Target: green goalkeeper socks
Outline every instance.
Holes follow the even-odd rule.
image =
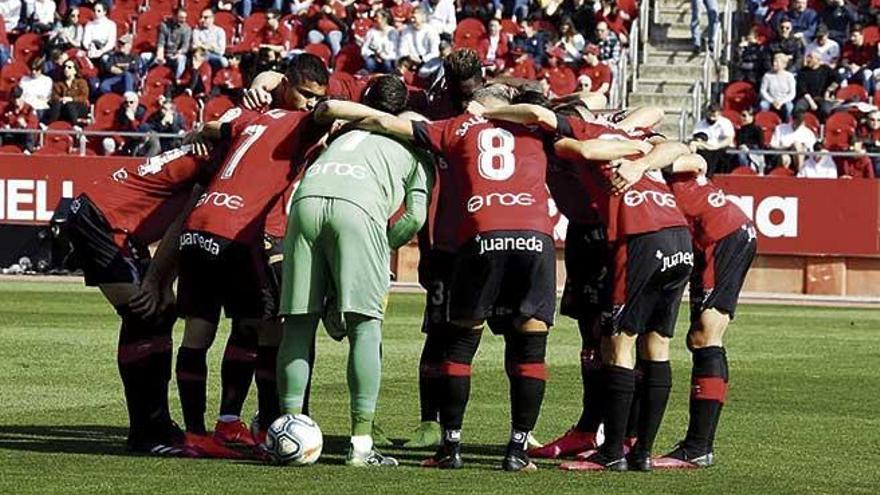
[[[309,363],[309,354],[314,340],[318,322],[318,315],[288,316],[284,322],[284,331],[278,352],[277,369],[277,378],[281,412],[285,414],[301,414],[311,371]]]
[[[352,428],[351,432],[352,436],[371,435],[381,381],[381,320],[351,315],[349,319],[349,335],[350,351],[348,361],[348,384],[350,393]]]

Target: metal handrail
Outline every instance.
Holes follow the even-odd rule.
[[[679,114],[678,124],[679,130],[679,140],[683,142],[686,141],[685,131],[686,125],[686,120],[688,116],[688,112],[686,109],[682,108]]]
[[[631,28],[630,33],[630,48],[629,53],[632,66],[629,72],[621,72],[623,84],[622,93],[626,93],[626,80],[631,77],[632,91],[634,92],[638,90],[638,82],[637,73],[640,62],[640,52],[641,34],[640,23],[634,23]]]
[[[795,150],[750,149],[746,150],[734,147],[724,149],[725,154],[736,155],[743,153],[772,156],[789,155],[821,156],[842,157],[880,157],[880,152],[864,152],[842,151],[813,151],[805,150],[801,151]]]
[[[731,6],[731,0],[726,0],[723,29],[725,34],[725,41],[724,39],[725,50],[724,63],[730,63],[732,55],[733,33],[733,22],[734,10]]]
[[[45,145],[45,135],[67,135],[72,137],[73,142],[70,149],[76,147],[77,151],[81,156],[85,155],[86,142],[86,138],[92,136],[135,137],[145,138],[147,137],[179,139],[184,137],[187,133],[183,132],[177,134],[173,133],[139,132],[115,131],[98,131],[55,129],[26,129],[4,128],[0,130],[0,134],[34,134],[38,135],[40,149]]]

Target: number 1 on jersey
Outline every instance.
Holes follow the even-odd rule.
[[[246,137],[231,156],[220,176],[220,179],[230,179],[234,173],[241,160],[248,150],[263,134],[268,127],[264,125],[249,125],[242,132]]]

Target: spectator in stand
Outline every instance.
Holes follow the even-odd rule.
[[[54,83],[50,105],[46,119],[47,123],[63,120],[75,125],[82,125],[87,120],[89,113],[89,86],[87,81],[80,76],[78,65],[75,60],[69,59],[63,63],[63,78]]]
[[[113,8],[113,0],[67,0],[68,7],[77,7],[84,6],[89,8],[93,10],[98,3],[102,3],[108,10]]]
[[[140,58],[132,53],[132,36],[127,34],[121,37],[117,49],[111,53],[103,65],[103,74],[99,89],[100,94],[115,92],[121,94],[135,90],[140,72]]]
[[[53,0],[35,0],[32,4],[33,11],[29,13],[29,27],[32,32],[43,34],[52,30],[55,22],[56,5]]]
[[[375,12],[371,11],[371,7],[359,2],[353,6],[355,13],[355,18],[350,27],[350,35],[349,39],[355,43],[358,47],[363,47],[367,35],[374,25],[374,17],[381,9],[377,9]],[[390,16],[386,24],[391,25]]]
[[[805,53],[815,53],[819,58],[821,63],[832,68],[836,68],[840,55],[840,47],[837,42],[830,38],[828,28],[823,24],[817,27],[815,40],[805,47]]]
[[[181,79],[179,89],[196,98],[203,99],[207,98],[211,94],[212,88],[212,79],[213,75],[211,67],[207,60],[204,49],[197,48],[192,51],[190,64]]]
[[[104,58],[115,48],[117,41],[117,28],[116,23],[107,18],[108,7],[103,3],[96,3],[94,6],[94,19],[88,22],[84,27],[82,45],[86,51],[88,56],[95,64],[100,59]]]
[[[33,108],[24,101],[22,89],[17,87],[10,92],[10,99],[0,115],[0,128],[5,129],[38,129],[39,123],[37,116]],[[21,147],[28,154],[34,150],[34,145],[35,141],[33,133],[24,134],[16,133],[3,133],[0,130],[0,145],[5,144],[15,144]]]
[[[271,54],[271,59],[279,62],[290,55],[292,35],[289,28],[282,23],[280,19],[280,12],[276,10],[270,10],[266,12],[266,25],[261,29],[257,38],[258,44],[257,48],[262,51],[268,50]],[[321,41],[313,41],[310,34],[310,42],[315,42],[320,43]]]
[[[783,121],[788,120],[794,105],[793,101],[797,93],[797,84],[794,75],[785,69],[787,55],[780,53],[773,56],[772,70],[764,74],[760,87],[760,100],[759,105],[762,111],[772,110],[779,114]]]
[[[802,164],[804,159],[804,152],[813,150],[817,140],[815,133],[804,123],[804,118],[805,112],[802,110],[797,110],[792,113],[792,119],[791,123],[783,123],[776,126],[770,141],[770,149],[777,150],[786,150],[800,152],[797,154],[779,156],[778,161],[779,165],[796,171],[800,170]]]
[[[834,94],[838,86],[835,71],[828,66],[822,64],[818,54],[814,52],[808,52],[805,58],[804,67],[797,73],[797,94],[794,108],[815,113],[824,119],[829,114],[833,106]]]
[[[159,29],[156,52],[154,56],[148,53],[142,54],[142,58],[149,62],[152,57],[151,62],[156,65],[169,65],[174,71],[174,76],[176,83],[181,78],[186,68],[188,53],[192,44],[192,30],[187,23],[187,11],[181,8],[176,11],[175,15],[169,18],[160,24]]]
[[[524,54],[530,57],[532,61],[540,67],[546,63],[546,48],[547,42],[546,35],[543,31],[539,31],[534,28],[531,20],[522,18],[519,22],[519,31],[514,40],[514,45],[520,48]]]
[[[850,34],[849,40],[843,47],[840,66],[838,69],[839,77],[843,80],[852,82],[863,86],[870,95],[873,91],[873,73],[871,66],[876,55],[877,49],[865,43],[862,26],[860,25],[854,25]]]
[[[583,51],[586,45],[586,40],[574,27],[570,18],[565,18],[560,22],[559,33],[560,38],[555,46],[563,50],[564,54],[563,61],[567,64],[572,64],[581,59]]]
[[[820,153],[812,153],[808,154],[796,176],[800,178],[829,178],[833,179],[838,177],[837,172],[837,165],[832,157],[824,147],[823,143],[819,140],[814,147],[814,151]]]
[[[711,176],[716,173],[725,173],[729,171],[729,161],[726,150],[734,145],[735,131],[732,122],[721,114],[720,106],[713,103],[708,106],[705,111],[705,116],[695,127],[693,131],[693,140],[690,145],[692,149],[706,160],[708,168],[707,175]]]
[[[512,63],[507,66],[504,73],[507,76],[516,78],[532,80],[536,78],[537,72],[535,65],[531,56],[527,53],[518,45],[514,45],[511,51],[511,55]]]
[[[230,11],[234,9],[237,11],[240,17],[245,18],[250,16],[255,6],[262,10],[267,9],[274,9],[279,11],[282,9],[283,1],[281,0],[219,0],[217,3],[218,10]]]
[[[815,36],[819,20],[818,14],[812,9],[807,6],[807,0],[792,0],[791,9],[787,12],[780,14],[789,19],[792,23],[793,28],[792,36],[799,38],[806,44],[812,42]],[[777,15],[776,19],[782,19]]]
[[[330,46],[333,56],[339,53],[344,35],[347,30],[346,17],[346,11],[344,5],[337,0],[323,0],[318,4],[313,5],[307,22],[308,30],[308,39],[309,43],[321,43],[325,42]]]
[[[7,32],[11,32],[18,31],[21,19],[23,5],[21,0],[4,0],[0,2],[0,18],[2,18],[5,24],[4,27]]]
[[[791,21],[785,17],[780,21],[777,33],[777,37],[767,45],[765,60],[765,70],[769,70],[776,55],[780,54],[784,54],[788,57],[787,60],[786,70],[793,72],[797,71],[802,65],[804,50],[805,45],[801,39],[793,36],[793,26]]]
[[[702,3],[705,7],[709,23],[708,28],[707,44],[710,51],[714,50],[714,44],[717,26],[719,9],[717,0],[691,0],[691,18],[690,27],[692,43],[694,52],[699,52],[702,48],[702,36],[699,11]]]
[[[855,25],[858,21],[858,15],[855,9],[846,3],[845,0],[828,0],[828,5],[821,11],[820,18],[821,23],[827,26],[829,30],[829,37],[838,43],[838,45],[843,45],[849,35],[851,26]]]
[[[208,8],[201,12],[198,26],[192,32],[192,48],[196,49],[200,48],[204,50],[207,59],[213,68],[217,69],[228,66],[228,61],[225,56],[226,48],[226,33],[223,28],[215,25],[214,11]]]
[[[529,15],[529,10],[530,0],[492,0],[495,18],[505,18],[509,17],[515,20],[519,20],[527,18]]]
[[[428,23],[432,25],[437,30],[441,37],[451,41],[457,26],[456,11],[455,0],[429,0],[422,3],[426,10],[428,15]]]
[[[865,151],[869,153],[880,153],[880,111],[875,110],[869,113],[866,117],[864,125],[860,126],[858,130],[857,135]],[[871,157],[875,177],[880,177],[880,157]]]
[[[620,42],[614,32],[610,30],[605,22],[598,22],[596,28],[596,33],[597,45],[600,49],[599,60],[611,66],[613,71],[616,66],[621,54]]]
[[[243,89],[243,77],[240,68],[240,56],[233,54],[228,59],[229,64],[228,67],[223,68],[216,72],[213,79],[212,84],[215,93],[223,94],[232,97],[238,97]]]
[[[399,55],[411,59],[418,67],[418,76],[424,80],[428,80],[443,65],[440,56],[440,39],[439,34],[433,26],[427,24],[425,11],[421,8],[415,8],[410,23],[402,32],[400,40]]]
[[[139,103],[139,98],[136,92],[131,91],[123,94],[123,102],[117,110],[114,116],[113,130],[123,132],[148,132],[149,130],[144,126],[144,122],[146,115],[146,110],[145,106]],[[140,150],[144,146],[145,138],[126,137],[122,139],[122,146],[120,150],[121,154],[129,156],[138,156]]]
[[[737,58],[738,62],[739,80],[751,82],[753,85],[757,85],[761,74],[763,74],[763,58],[764,46],[758,41],[758,30],[756,26],[753,26],[746,37],[741,40],[738,46]]]
[[[79,8],[72,8],[68,10],[67,14],[61,22],[56,23],[54,28],[49,34],[49,47],[62,50],[81,47],[84,33],[84,28],[79,22]]]
[[[503,70],[509,49],[508,37],[501,29],[501,24],[499,20],[493,18],[488,23],[488,28],[487,35],[480,42],[477,50],[487,72],[493,75]]]
[[[601,0],[601,5],[595,16],[596,22],[605,22],[609,27],[617,36],[621,43],[626,44],[629,42],[627,37],[631,19],[628,13],[618,7],[617,0]]]
[[[764,137],[762,129],[754,123],[754,112],[750,109],[743,109],[740,114],[742,125],[736,130],[735,143],[737,147],[741,152],[737,154],[737,161],[739,166],[747,166],[753,169],[760,174],[763,174],[765,163],[763,155],[748,153],[752,150],[761,150],[764,146]]]
[[[461,3],[460,18],[476,18],[486,22],[491,18],[495,18],[493,16],[492,8],[489,3],[482,0],[463,0]]]
[[[861,140],[856,136],[852,136],[850,151],[861,154],[858,156],[836,158],[835,162],[837,165],[838,177],[845,179],[875,179],[874,167],[871,160],[864,154],[866,151]]]
[[[10,44],[7,35],[5,27],[5,23],[1,14],[0,16],[0,68],[2,68],[10,58],[11,54]]]
[[[404,29],[404,28],[411,18],[414,10],[414,5],[407,0],[392,0],[393,5],[390,8],[391,17],[396,28],[400,31]]]
[[[180,145],[185,131],[185,122],[181,114],[176,110],[176,106],[170,98],[163,97],[160,108],[148,118],[146,125],[149,130],[156,133],[165,134],[176,134],[182,137],[174,138],[168,137],[158,138],[152,138],[148,147],[147,156],[152,156],[159,153],[167,151]]]
[[[390,24],[390,14],[384,10],[378,10],[374,17],[374,26],[367,33],[361,49],[361,54],[365,63],[365,69],[369,72],[375,72],[390,73],[394,71],[398,56],[397,49],[399,38],[398,32]]]
[[[30,73],[22,77],[19,82],[19,87],[23,90],[22,98],[36,113],[41,120],[49,106],[49,102],[52,96],[53,82],[51,78],[44,74],[45,57],[39,56],[30,61]]]
[[[586,46],[583,57],[584,63],[579,75],[588,77],[591,84],[589,88],[590,92],[599,93],[607,97],[610,91],[612,80],[612,74],[611,70],[607,65],[600,62],[598,57],[600,52],[599,47],[591,44]]]

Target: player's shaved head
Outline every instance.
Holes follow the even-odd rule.
[[[405,110],[407,102],[408,91],[404,83],[399,77],[391,75],[384,75],[372,79],[365,91],[362,100],[365,105],[391,114],[396,115]]]
[[[489,84],[491,85],[484,86],[476,90],[473,95],[473,99],[488,108],[509,104],[511,101],[511,90],[508,86],[500,84]]]
[[[512,103],[517,104],[529,104],[538,105],[543,107],[550,108],[551,102],[542,91],[524,90],[514,97]]]

